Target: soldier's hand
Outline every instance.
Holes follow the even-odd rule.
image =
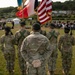
[[[41,62],[38,58],[36,61],[35,59],[32,63],[33,67],[37,67],[36,68],[41,66]]]

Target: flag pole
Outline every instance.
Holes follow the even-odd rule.
[[[26,0],[21,0],[23,1],[22,8],[23,10],[24,7],[24,2],[25,4]],[[22,21],[24,18],[24,12],[22,12]]]

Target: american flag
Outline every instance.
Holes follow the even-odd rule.
[[[42,2],[41,2],[39,7],[38,8],[38,18],[41,24],[42,24],[51,20],[51,16],[52,8],[52,1],[50,0],[42,0]]]

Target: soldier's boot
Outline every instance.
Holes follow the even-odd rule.
[[[10,75],[14,75],[14,71],[13,73],[12,71]]]
[[[54,75],[54,71],[50,71],[50,75]]]
[[[63,75],[66,75],[66,71],[65,70],[61,71],[63,72]]]
[[[11,75],[11,70],[8,70],[9,74],[10,75]]]
[[[13,72],[9,72],[9,75],[14,75],[14,73]]]
[[[66,74],[67,72],[67,75],[69,75],[69,71],[67,70]]]
[[[22,75],[26,75],[26,72],[24,71],[22,71]]]
[[[14,73],[15,72],[11,71],[10,70],[9,75],[14,75]]]
[[[66,69],[64,72],[65,75],[68,75],[68,73]]]
[[[23,72],[22,75],[26,75],[27,74]]]

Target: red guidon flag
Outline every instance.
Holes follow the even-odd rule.
[[[35,14],[35,10],[38,4],[38,0],[29,0],[28,4],[21,10],[16,13],[16,16],[20,18],[27,18],[34,14]]]
[[[42,24],[49,21],[50,19],[51,21],[51,17],[52,7],[52,1],[50,0],[42,0],[42,2],[41,2],[39,7],[38,8],[38,18],[41,24]]]

